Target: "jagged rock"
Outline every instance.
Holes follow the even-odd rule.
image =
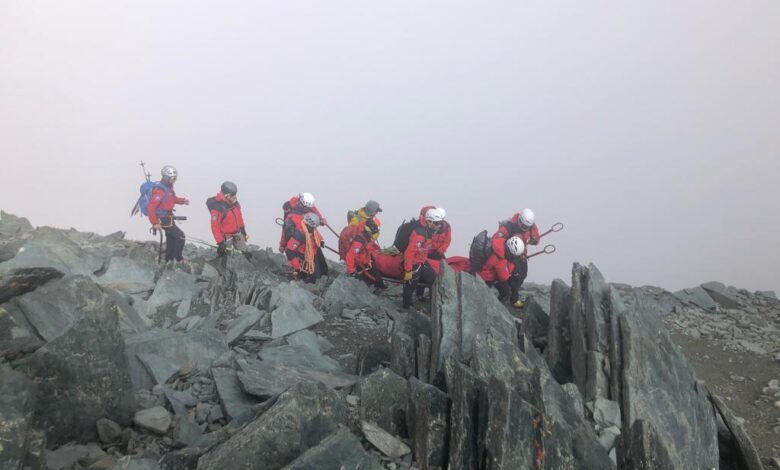
[[[667,470],[679,468],[688,468],[676,466],[668,452],[668,448],[651,424],[641,419],[637,419],[631,426],[630,432],[622,434],[618,439],[617,454],[618,468],[629,470]],[[697,465],[691,468],[718,468],[717,465],[712,467]],[[717,460],[717,452],[713,457]]]
[[[543,456],[544,446],[543,438],[544,424],[544,418],[543,413],[524,400],[519,392],[508,383],[493,376],[488,387],[488,401],[489,405],[485,440],[486,458],[489,468],[542,468],[544,464]]]
[[[193,408],[197,405],[197,401],[193,395],[191,389],[180,390],[176,390],[166,384],[162,389],[163,393],[167,401],[170,405],[176,416],[185,416],[189,414],[189,409]]]
[[[102,418],[111,419],[121,424],[129,424],[135,405],[127,360],[124,354],[124,343],[120,333],[114,305],[108,296],[84,277],[67,277],[52,282],[28,295],[48,293],[50,297],[45,301],[41,298],[22,303],[28,313],[36,308],[42,323],[54,324],[47,319],[44,305],[56,305],[54,312],[64,312],[72,308],[72,320],[46,344],[30,355],[17,362],[18,369],[40,381],[40,396],[46,398],[39,403],[36,412],[36,425],[45,431],[51,445],[59,445],[74,439],[92,440],[97,438],[95,420]]]
[[[553,375],[559,383],[570,382],[572,378],[570,346],[571,342],[570,325],[571,289],[559,278],[552,281],[551,292],[549,326],[547,334],[548,344],[545,350],[546,360]]]
[[[541,349],[545,349],[548,340],[547,338],[550,321],[548,310],[533,298],[530,298],[526,303],[523,313],[523,332],[528,339],[535,345]]]
[[[197,276],[191,274],[180,270],[165,270],[157,282],[152,294],[144,304],[146,315],[152,314],[159,308],[176,302],[180,302],[187,298],[196,298],[202,288],[197,282]]]
[[[104,263],[103,259],[92,255],[73,242],[61,231],[47,227],[43,227],[35,230],[19,249],[17,254],[11,259],[0,264],[0,275],[4,275],[16,269],[23,268],[52,268],[66,275],[81,275],[91,277],[96,272],[101,269]]]
[[[573,401],[572,403],[575,409],[581,417],[584,417],[584,413],[583,400],[582,396],[579,391],[578,387],[572,383],[566,383],[561,386],[564,391],[571,397]]]
[[[343,275],[336,278],[327,289],[323,295],[323,299],[326,310],[332,314],[340,314],[344,308],[349,308],[358,309],[368,307],[375,308],[392,308],[392,305],[384,299],[373,294],[368,286],[363,282],[352,277]]]
[[[63,277],[63,273],[56,269],[43,267],[44,268],[24,268],[11,270],[0,278],[0,305],[13,298],[34,290],[50,281]]]
[[[154,354],[138,354],[137,356],[139,360],[144,366],[149,374],[152,378],[155,384],[164,384],[182,368],[180,364],[161,356]]]
[[[97,444],[77,445],[69,444],[52,451],[45,451],[45,458],[46,468],[52,470],[68,470],[78,463],[84,466],[88,466],[106,456],[107,454]]]
[[[599,442],[606,450],[610,450],[614,448],[614,445],[617,438],[621,433],[620,429],[616,426],[611,426],[599,432]]]
[[[97,283],[128,294],[150,291],[155,288],[155,269],[153,265],[143,265],[132,259],[125,257],[115,257],[110,258],[108,267],[105,273],[96,278]]]
[[[320,354],[316,354],[308,348],[300,346],[281,346],[272,348],[265,348],[259,353],[263,361],[249,360],[238,360],[241,371],[238,376],[245,392],[262,398],[266,398],[279,394],[291,386],[299,382],[312,381],[321,382],[331,388],[341,388],[348,387],[356,383],[357,378],[344,372],[336,361]]]
[[[392,358],[392,352],[390,346],[386,344],[373,344],[364,346],[359,349],[356,364],[356,375],[361,376],[369,375],[383,366],[389,366]]]
[[[203,454],[203,449],[196,447],[187,447],[185,448],[166,453],[159,461],[160,468],[163,470],[196,470],[199,457]]]
[[[714,310],[718,307],[716,303],[708,293],[707,291],[700,286],[694,288],[681,290],[674,293],[673,295],[681,301],[690,304],[697,306],[706,310]]]
[[[28,443],[27,454],[24,461],[23,468],[33,470],[44,469],[45,465],[47,441],[44,433],[38,430],[32,430],[28,436]]]
[[[338,395],[320,383],[303,382],[298,384],[281,394],[273,406],[231,438],[200,458],[198,465],[198,470],[222,470],[228,468],[257,469],[278,468],[290,463],[304,451],[317,445],[327,436],[346,423],[347,407]]]
[[[134,423],[140,427],[149,431],[159,434],[166,434],[172,423],[172,416],[164,407],[155,407],[150,409],[141,410],[135,413],[133,420]]]
[[[724,308],[731,309],[737,309],[742,306],[735,293],[731,292],[725,285],[719,282],[712,281],[702,284],[701,286],[717,304]]]
[[[193,445],[203,433],[203,431],[199,425],[195,422],[193,418],[188,415],[186,416],[178,417],[173,431],[173,439],[175,447],[185,447]]]
[[[319,337],[317,334],[310,330],[301,330],[286,337],[287,345],[307,347],[319,355],[322,351],[321,346],[321,341],[325,339]]]
[[[431,365],[430,372],[431,382],[439,374],[443,372],[444,363],[449,355],[455,354],[457,359],[463,362],[468,362],[472,355],[476,336],[491,327],[505,336],[508,341],[516,342],[517,332],[513,320],[506,309],[478,276],[455,272],[443,263],[439,276],[432,289],[432,300]]]
[[[35,391],[33,383],[22,374],[15,371],[6,365],[0,363],[0,468],[12,470],[21,470],[28,449],[35,405]]]
[[[244,309],[239,316],[227,325],[228,330],[226,335],[226,339],[229,345],[233,344],[255,325],[263,316],[265,314],[255,307],[249,306],[244,306],[255,309],[252,311],[247,311]]]
[[[479,413],[478,410],[487,410],[487,387],[484,381],[480,380],[470,369],[450,356],[445,363],[447,387],[451,401],[450,416],[449,457],[449,469],[479,469],[485,441],[485,436],[487,425],[487,413]]]
[[[96,427],[98,436],[101,442],[108,444],[117,442],[121,439],[123,430],[119,424],[109,419],[100,419],[96,421]]]
[[[363,449],[359,439],[346,429],[340,429],[324,439],[317,445],[307,450],[282,470],[307,470],[311,469],[326,470],[340,470],[344,469],[365,470],[384,470],[385,467]]]
[[[381,368],[363,379],[360,384],[360,419],[375,423],[392,434],[399,435],[403,437],[408,436],[408,432],[406,424],[406,416],[409,398],[409,388],[406,380],[389,369]]]
[[[131,335],[125,339],[125,348],[133,385],[135,389],[150,389],[153,384],[152,378],[138,359],[138,354],[154,354],[179,364],[184,368],[194,367],[202,371],[208,370],[213,362],[229,350],[223,336],[219,331],[211,329],[196,330],[186,333],[176,332],[168,330],[153,329],[136,335]]]
[[[368,441],[385,455],[393,459],[398,459],[411,452],[410,448],[400,440],[380,427],[373,423],[361,421],[361,430]]]
[[[419,380],[427,383],[431,381],[430,374],[431,344],[430,338],[423,334],[417,336],[416,351],[417,355],[416,358],[417,376]]]
[[[223,368],[212,368],[211,372],[214,379],[224,415],[230,420],[243,421],[250,419],[254,414],[252,406],[257,403],[248,397],[241,388],[237,374],[233,369]]]
[[[416,462],[420,469],[442,467],[446,459],[446,439],[448,435],[447,402],[447,396],[442,391],[413,377],[409,380],[410,398],[407,410],[407,422],[414,452]]]
[[[272,291],[269,303],[269,311],[271,311],[272,337],[277,338],[286,336],[297,331],[311,327],[322,321],[322,317],[312,305],[313,294],[293,283],[287,283],[275,287]]]
[[[126,456],[117,461],[115,465],[110,470],[160,470],[160,466],[156,460],[148,458],[135,458],[130,456]]]
[[[618,372],[621,396],[622,427],[626,442],[631,446],[641,444],[658,437],[658,446],[665,447],[663,454],[670,459],[674,468],[710,468],[718,466],[717,433],[713,411],[706,394],[696,380],[693,371],[678,348],[674,346],[659,317],[648,310],[641,298],[636,301],[633,309],[629,310],[613,297],[612,316],[619,320],[619,341],[616,346],[620,349],[621,365],[612,369]],[[647,435],[633,436],[635,424],[638,420],[646,423],[635,429]]]
[[[588,403],[587,407],[591,411],[594,420],[598,426],[602,429],[614,426],[620,428],[622,426],[620,405],[616,402],[601,398],[597,398],[594,402]]]
[[[596,351],[588,351],[586,360],[587,368],[587,373],[585,385],[585,397],[598,397],[609,396],[609,376],[607,373],[608,365],[606,362],[606,356]]]
[[[7,237],[12,237],[23,233],[32,232],[34,229],[28,219],[11,214],[4,211],[0,211],[0,236]]]
[[[763,468],[759,454],[752,441],[742,425],[738,422],[738,418],[733,414],[724,401],[716,395],[709,392],[709,397],[718,414],[722,419],[729,433],[733,438],[739,451],[738,453],[740,468],[747,470],[762,470]]]
[[[44,344],[35,334],[31,332],[32,327],[29,324],[20,322],[5,309],[0,306],[0,358],[7,357],[11,357],[32,352]]]
[[[409,336],[398,331],[394,331],[391,337],[391,359],[390,368],[404,378],[415,376],[417,370],[416,365],[416,353],[413,339]]]
[[[755,295],[759,296],[765,299],[778,300],[777,294],[772,290],[761,290],[755,292]]]

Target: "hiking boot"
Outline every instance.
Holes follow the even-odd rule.
[[[523,300],[519,299],[513,303],[512,306],[519,309],[519,308],[523,308],[524,306],[525,305]]]

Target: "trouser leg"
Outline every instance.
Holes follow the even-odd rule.
[[[166,236],[166,261],[170,261],[174,260],[178,261],[182,260],[182,254],[185,242],[185,234],[178,226],[173,225],[164,229]]]
[[[524,259],[525,260],[518,261],[510,279],[509,283],[511,291],[510,300],[511,303],[515,303],[519,298],[519,290],[527,277],[528,267],[528,261]]]

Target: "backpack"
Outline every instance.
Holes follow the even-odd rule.
[[[345,260],[346,255],[355,237],[361,232],[362,228],[360,224],[356,225],[347,225],[341,232],[339,236],[338,244],[338,248],[339,254],[341,260]]]
[[[469,257],[470,271],[473,273],[478,273],[482,268],[490,255],[492,248],[491,238],[487,235],[487,230],[484,230],[474,237],[470,246]]]
[[[396,232],[393,244],[401,253],[405,252],[408,246],[409,239],[411,235],[415,228],[419,225],[417,219],[414,218],[407,222],[405,220],[399,227]]]
[[[209,211],[216,210],[221,214],[220,218],[220,222],[224,218],[228,211],[228,206],[224,202],[220,201],[215,197],[211,197],[206,200],[206,205]]]
[[[162,189],[164,192],[163,200],[167,198],[170,192],[170,188],[162,183],[153,181],[146,181],[140,187],[140,195],[136,206],[143,216],[148,216],[148,207],[151,200],[153,190],[157,188]],[[159,211],[157,215],[162,215]]]

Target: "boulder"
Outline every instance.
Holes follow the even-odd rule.
[[[697,306],[706,310],[714,310],[717,308],[717,304],[708,293],[707,291],[700,286],[693,288],[680,290],[673,294],[676,298],[685,303]]]
[[[156,460],[148,458],[141,458],[126,456],[117,461],[113,467],[109,470],[160,470],[161,468]]]
[[[390,368],[395,372],[405,378],[413,377],[417,374],[416,359],[416,352],[414,340],[409,336],[398,331],[393,331],[391,338],[391,359]]]
[[[384,299],[373,294],[368,285],[358,279],[345,275],[337,277],[328,287],[323,296],[323,299],[326,310],[330,313],[336,315],[341,313],[343,309],[348,308],[358,309],[366,307],[376,309],[382,308],[393,309],[392,304]]]
[[[310,330],[301,330],[286,337],[286,341],[288,345],[305,347],[310,349],[317,354],[321,354],[322,350],[321,345],[325,338],[320,338],[317,334]]]
[[[114,256],[110,259],[107,270],[101,275],[95,279],[97,283],[111,288],[121,292],[130,294],[151,291],[155,288],[155,265],[143,265],[131,258]]]
[[[269,398],[282,392],[296,383],[309,381],[320,382],[331,388],[345,388],[353,385],[358,381],[356,377],[346,373],[336,361],[320,354],[314,353],[311,349],[301,346],[279,346],[260,350],[261,361],[242,359],[238,361],[241,371],[237,374],[245,392],[263,398]]]
[[[340,425],[345,425],[347,417],[347,407],[342,398],[322,384],[318,383],[303,382],[295,385],[280,395],[274,404],[256,420],[248,424],[238,433],[200,458],[198,465],[198,470],[222,470],[228,468],[255,469],[278,468],[290,463],[303,452],[318,445],[324,438],[338,430]]]
[[[249,306],[245,306],[254,309],[253,311],[242,310],[241,315],[236,318],[227,325],[228,330],[225,338],[230,346],[235,343],[263,317],[264,313],[255,307]]]
[[[108,419],[100,419],[96,421],[97,433],[101,442],[108,444],[119,442],[121,440],[123,431],[122,427],[117,423]]]
[[[213,362],[229,350],[223,336],[219,331],[212,329],[197,329],[186,333],[157,329],[152,329],[145,332],[128,336],[125,340],[125,347],[127,360],[130,366],[130,372],[134,389],[150,389],[153,385],[153,379],[138,358],[138,354],[152,354],[165,359],[184,368],[196,368],[202,371],[208,370]]]
[[[409,390],[407,380],[388,369],[381,368],[364,378],[360,383],[360,419],[375,423],[390,433],[404,437],[408,436],[406,421],[409,397]]]
[[[487,410],[487,385],[481,380],[466,366],[450,356],[447,360],[445,365],[448,394],[451,401],[450,414],[449,455],[449,466],[453,469],[465,469],[480,468],[485,441],[485,436],[487,425],[487,413],[480,413],[479,410]]]
[[[312,303],[314,298],[313,294],[294,283],[280,284],[272,290],[269,302],[269,311],[271,311],[272,338],[279,338],[315,325],[323,320],[322,316],[317,312]]]
[[[34,290],[52,280],[63,277],[63,273],[55,268],[23,268],[11,270],[0,278],[0,305],[13,298]]]
[[[315,446],[307,450],[292,462],[284,467],[283,470],[308,470],[312,469],[331,470],[353,469],[358,470],[384,470],[384,466],[364,450],[359,439],[352,434],[348,429],[342,428],[327,437]]]
[[[528,468],[544,468],[544,419],[543,412],[524,400],[518,390],[503,380],[493,377],[488,385],[488,413],[485,440],[486,459],[490,468],[511,468],[515,469]]]
[[[0,236],[5,237],[13,237],[25,233],[32,232],[34,229],[28,219],[11,214],[4,211],[0,211]]]
[[[174,446],[180,448],[186,447],[194,445],[203,433],[203,430],[191,416],[187,415],[187,416],[178,417],[174,426],[173,435]]]
[[[595,423],[602,429],[612,427],[622,428],[622,424],[620,405],[616,402],[604,399],[605,398],[598,398],[593,402],[588,404],[588,408],[591,412]]]
[[[394,436],[375,424],[369,422],[361,421],[361,429],[366,439],[376,448],[385,455],[393,459],[398,459],[410,453],[411,449],[399,439]]]
[[[177,302],[181,302],[187,298],[196,298],[204,286],[196,282],[197,278],[196,276],[180,270],[165,270],[158,280],[152,294],[144,305],[146,315],[154,314],[158,308]]]
[[[22,374],[13,370],[5,364],[0,364],[0,444],[0,468],[12,470],[21,470],[29,447],[35,406],[35,389],[33,383]]]
[[[153,380],[155,384],[163,385],[172,377],[178,373],[182,366],[179,364],[162,356],[154,354],[137,354],[138,360],[142,363]]]
[[[4,275],[16,269],[23,268],[52,268],[66,275],[80,275],[91,277],[104,266],[104,259],[90,254],[67,237],[62,231],[46,227],[42,227],[32,232],[13,258],[0,264],[0,275]]]
[[[257,402],[245,394],[241,388],[237,373],[233,369],[225,368],[212,368],[211,370],[223,412],[228,419],[242,422],[250,419],[254,416],[253,407]]]
[[[571,290],[560,278],[552,281],[551,291],[549,325],[547,336],[547,346],[545,353],[547,363],[553,375],[559,383],[570,382],[572,378],[571,363],[571,336],[569,328],[570,324],[570,300]]]
[[[618,468],[629,470],[664,470],[689,467],[677,467],[668,452],[668,447],[663,443],[663,439],[655,430],[651,424],[641,419],[637,419],[631,426],[630,431],[621,435],[618,439],[617,454]],[[718,468],[717,466],[709,467],[699,466],[691,468]],[[717,459],[717,452],[713,457]]]
[[[88,466],[108,455],[103,451],[99,445],[92,443],[93,444],[81,445],[69,444],[52,451],[45,451],[45,462],[47,470],[69,470],[76,464],[78,469],[82,466]]]
[[[146,430],[162,435],[166,434],[172,423],[172,415],[163,407],[158,406],[153,408],[141,410],[135,413],[133,421],[136,425]]]
[[[30,355],[17,362],[18,369],[40,381],[39,393],[43,398],[36,410],[36,425],[45,431],[50,445],[62,444],[75,439],[85,441],[97,439],[95,420],[106,417],[121,424],[129,424],[135,405],[128,364],[113,302],[94,284],[84,277],[67,277],[53,282],[27,295],[48,293],[48,298],[29,298],[19,304],[31,318],[34,311],[38,325],[46,325],[49,342]],[[61,315],[70,318],[62,330],[57,332],[48,327],[61,321],[49,318]]]
[[[731,291],[724,284],[714,281],[713,281],[702,284],[701,286],[717,304],[723,308],[730,309],[738,309],[742,307],[741,303],[737,297],[736,293]]]

